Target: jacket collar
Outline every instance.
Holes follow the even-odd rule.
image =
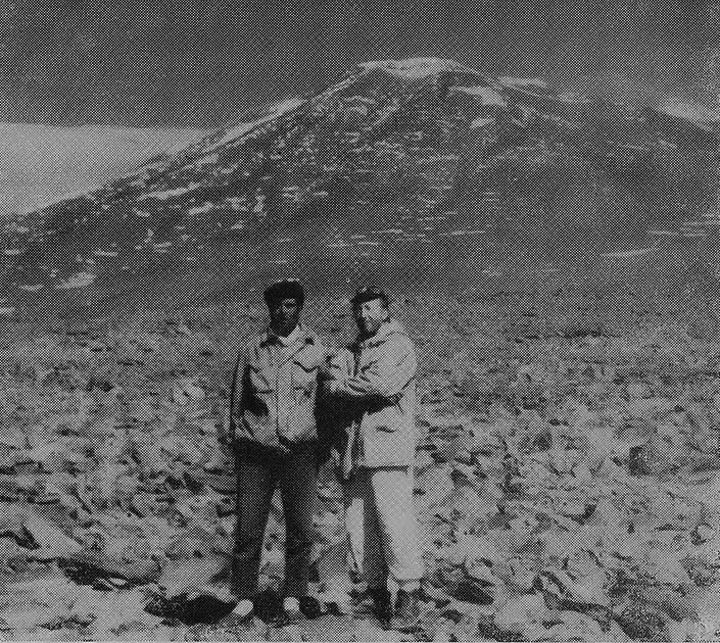
[[[353,344],[353,347],[359,349],[379,345],[385,342],[390,335],[397,333],[404,335],[407,334],[402,324],[394,319],[390,319],[381,325],[377,332],[372,336],[363,340],[359,335]]]
[[[313,331],[312,331],[301,323],[298,323],[297,330],[299,331],[296,343],[300,343],[301,345],[310,344],[316,344],[316,337]],[[269,327],[261,334],[260,345],[265,346],[275,343],[280,343],[276,334]]]

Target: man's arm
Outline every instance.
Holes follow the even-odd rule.
[[[353,366],[353,354],[345,348],[337,352],[327,351],[318,375],[318,381],[319,385],[317,399],[316,415],[317,429],[320,445],[318,450],[320,462],[325,462],[333,458],[333,452],[342,452],[343,438],[347,429],[351,425],[354,413],[347,405],[338,404],[336,399],[331,396],[330,389],[331,382],[342,380],[352,374]]]
[[[396,341],[387,347],[379,359],[362,372],[342,379],[330,381],[328,388],[330,393],[341,397],[359,400],[370,400],[380,398],[385,401],[395,401],[416,374],[417,362],[413,348],[409,341]]]
[[[330,382],[343,380],[352,375],[354,363],[354,359],[352,353],[348,349],[344,348],[334,353],[330,351],[327,352],[325,361],[320,373],[320,379],[327,386]]]
[[[237,359],[233,377],[230,400],[230,413],[229,428],[227,440],[228,444],[233,444],[235,440],[237,427],[241,424],[243,412],[247,396],[249,380],[248,358],[247,349],[240,351]]]

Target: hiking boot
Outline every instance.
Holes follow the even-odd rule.
[[[420,612],[419,591],[417,590],[410,592],[400,589],[397,594],[394,616],[391,621],[392,628],[402,631],[412,630],[418,625],[420,617]]]
[[[293,597],[287,597],[283,600],[282,611],[273,619],[272,624],[277,627],[282,627],[296,623],[301,619],[300,604],[297,598]]]
[[[236,628],[249,626],[254,623],[255,609],[252,601],[243,598],[235,607],[231,612],[219,620],[216,625],[225,628]]]
[[[254,602],[255,612],[256,616],[266,624],[273,624],[284,619],[285,615],[281,598],[272,592],[266,591],[256,595]]]
[[[374,605],[374,610],[377,617],[384,626],[389,624],[393,614],[392,607],[392,599],[391,594],[387,588],[379,587],[381,588],[368,588],[368,595],[372,598]]]
[[[300,611],[306,618],[311,620],[320,617],[324,612],[322,606],[319,600],[312,596],[302,596],[299,600],[299,607]]]
[[[314,619],[320,616],[324,613],[321,605],[317,599],[311,596],[303,596],[298,599],[294,597],[288,597],[283,600],[283,613],[273,622],[277,626],[283,626],[297,623],[303,618],[310,619]]]

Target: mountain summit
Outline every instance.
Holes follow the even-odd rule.
[[[379,278],[387,282],[441,284],[454,277],[468,285],[478,278],[492,279],[521,262],[536,271],[552,271],[573,257],[640,257],[670,242],[701,244],[717,229],[717,155],[720,121],[713,114],[675,99],[637,109],[600,98],[553,90],[543,80],[490,76],[447,59],[419,58],[363,63],[317,95],[290,99],[235,120],[202,140],[152,159],[136,172],[82,196],[51,205],[7,227],[3,275],[9,297],[34,302],[74,292],[91,301],[159,297],[177,301],[220,296],[276,274],[305,274],[324,284]]]

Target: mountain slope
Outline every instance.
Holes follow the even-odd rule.
[[[152,160],[140,171],[83,196],[52,205],[8,227],[3,274],[11,298],[23,293],[31,301],[52,300],[61,291],[78,291],[84,301],[116,300],[134,295],[175,300],[223,296],[241,286],[283,273],[314,275],[323,285],[376,277],[393,283],[464,284],[524,267],[536,273],[556,271],[568,262],[646,257],[669,243],[707,244],[718,220],[716,187],[719,125],[715,117],[673,102],[637,110],[598,99],[553,91],[540,80],[493,78],[453,62],[434,59],[364,63],[317,96],[291,100],[240,120],[185,148]]]

